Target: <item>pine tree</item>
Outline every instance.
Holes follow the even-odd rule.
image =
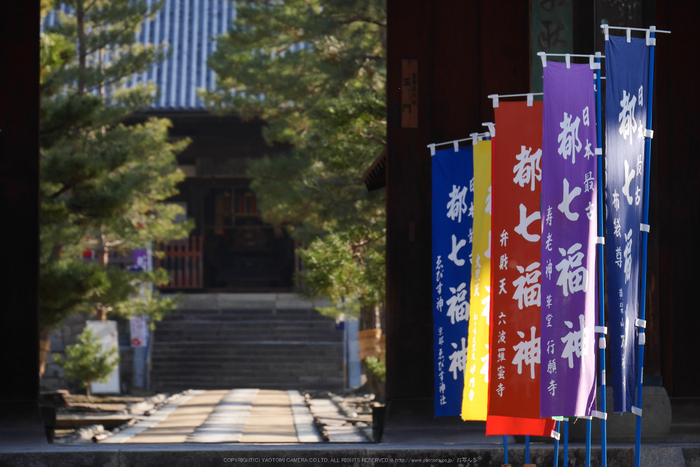
[[[116,347],[103,352],[99,337],[86,328],[77,338],[77,343],[65,348],[65,357],[56,354],[54,361],[65,371],[67,379],[79,381],[82,386],[86,388],[87,397],[91,398],[90,387],[92,382],[102,383],[106,382],[119,363]]]
[[[210,109],[221,112],[235,111],[245,118],[263,118],[267,124],[264,134],[268,141],[288,143],[292,148],[287,155],[249,161],[249,174],[265,220],[276,225],[285,225],[303,247],[299,252],[305,263],[304,292],[312,296],[325,295],[335,302],[328,313],[362,315],[361,328],[374,327],[376,309],[384,304],[385,211],[383,191],[368,193],[362,182],[362,174],[385,147],[386,123],[385,88],[385,46],[386,14],[384,0],[285,0],[269,2],[236,1],[237,17],[228,35],[220,37],[210,63],[217,75],[217,89],[203,95]]]
[[[149,297],[145,303],[135,300],[139,284],[168,282],[166,271],[133,273],[109,266],[109,251],[117,249],[124,252],[154,242],[187,236],[192,223],[174,223],[175,216],[182,212],[180,206],[162,202],[177,193],[176,184],[185,178],[177,166],[176,153],[184,149],[188,141],[168,141],[169,120],[152,118],[140,124],[126,126],[123,121],[135,112],[149,108],[158,90],[150,83],[127,86],[134,74],[146,71],[166,54],[165,46],[146,46],[136,43],[135,35],[143,21],[151,17],[162,4],[155,2],[149,7],[144,0],[71,0],[52,3],[45,0],[44,11],[63,5],[68,13],[57,13],[58,24],[42,33],[41,70],[41,162],[40,183],[41,197],[40,220],[40,330],[44,336],[77,310],[93,312],[102,320],[109,311],[127,315],[142,311],[157,320],[174,307],[174,301]],[[88,264],[82,261],[81,254],[86,249],[95,250],[97,261]]]

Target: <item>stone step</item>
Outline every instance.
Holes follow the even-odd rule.
[[[208,389],[239,387],[282,389],[304,388],[313,389],[339,389],[343,387],[343,331],[337,330],[334,319],[323,316],[310,303],[293,296],[242,294],[203,294],[187,296],[181,306],[159,323],[154,334],[152,356],[152,387],[172,392],[179,389],[195,388]]]
[[[263,326],[250,329],[238,329],[236,330],[196,328],[190,330],[182,329],[173,329],[162,331],[158,330],[154,335],[154,339],[171,340],[177,338],[192,340],[191,338],[198,335],[205,336],[207,341],[216,338],[226,338],[241,337],[247,340],[306,340],[310,341],[319,340],[331,341],[342,340],[343,334],[335,331],[323,330],[284,329],[266,328],[262,327]],[[287,339],[283,339],[284,335],[299,336],[299,339],[293,338]],[[270,336],[279,336],[279,339],[270,339]]]
[[[281,388],[285,383],[290,382],[294,383],[294,387],[287,389],[295,389],[298,383],[302,384],[311,382],[320,383],[331,386],[339,382],[342,384],[343,376],[311,375],[304,375],[293,377],[272,377],[268,375],[258,375],[254,378],[242,376],[241,377],[231,376],[226,377],[208,376],[186,377],[170,376],[166,375],[159,378],[153,378],[153,382],[161,386],[182,384],[191,388],[206,389],[215,385],[233,387],[238,387],[239,384],[253,385],[254,384],[266,385],[279,384]]]
[[[312,371],[316,368],[336,368],[342,366],[342,354],[336,355],[329,354],[321,357],[323,358],[305,358],[305,356],[300,356],[297,358],[257,358],[253,357],[244,359],[226,358],[205,359],[196,357],[190,357],[174,358],[160,355],[152,358],[153,371],[164,369],[180,368],[187,369],[195,367],[218,369],[231,368],[244,369],[249,366],[252,367],[279,368],[294,368],[307,371]]]
[[[256,317],[252,317],[248,319],[232,320],[223,319],[218,315],[207,318],[205,317],[196,317],[185,319],[166,319],[158,323],[157,328],[166,327],[177,327],[190,325],[213,326],[224,326],[228,328],[232,328],[259,325],[263,324],[279,326],[289,326],[295,328],[307,328],[311,327],[316,328],[335,329],[335,322],[319,319],[288,319],[273,317],[266,318]]]
[[[212,389],[217,388],[224,389],[232,387],[241,388],[249,387],[293,389],[316,387],[342,387],[343,383],[343,377],[313,376],[301,376],[294,378],[271,378],[259,377],[254,379],[246,378],[236,378],[232,377],[226,378],[208,377],[186,378],[174,378],[176,377],[153,379],[152,384],[155,389],[168,388],[181,388]]]
[[[214,342],[206,340],[199,341],[171,342],[158,341],[157,337],[154,341],[154,348],[167,349],[189,349],[182,353],[187,353],[190,349],[205,350],[212,352],[230,350],[250,353],[259,351],[271,353],[280,352],[280,349],[285,348],[291,351],[294,349],[314,351],[321,351],[325,348],[342,347],[342,341],[284,341],[254,340],[242,342],[233,341],[221,342]]]
[[[219,319],[233,321],[239,320],[269,318],[288,319],[306,319],[334,321],[333,319],[322,315],[317,311],[313,309],[282,309],[278,310],[266,308],[254,308],[252,309],[232,309],[212,310],[208,309],[198,310],[174,310],[164,319],[169,320],[198,319]]]
[[[210,355],[206,352],[199,352],[193,351],[187,354],[181,354],[173,352],[168,353],[160,349],[156,349],[152,356],[152,360],[160,362],[184,362],[188,361],[197,362],[214,362],[245,361],[275,361],[282,362],[287,364],[297,362],[311,362],[316,363],[320,360],[333,357],[343,357],[342,348],[335,351],[321,352],[310,355],[305,352],[294,353],[288,352],[281,354],[256,354],[253,352],[243,355],[234,352],[226,354],[221,353],[216,355]]]
[[[317,375],[323,374],[328,375],[341,370],[343,366],[338,364],[316,365],[281,365],[273,363],[261,364],[252,364],[248,362],[244,362],[239,365],[225,365],[219,366],[202,364],[197,366],[196,362],[191,362],[187,363],[179,363],[175,365],[169,364],[160,364],[152,372],[153,375],[210,375],[214,376],[221,375],[239,375],[243,376],[255,374],[298,375],[312,374]]]
[[[296,341],[342,341],[343,334],[333,330],[311,329],[300,329],[266,328],[262,326],[251,328],[230,329],[212,328],[205,328],[194,326],[190,329],[158,329],[154,334],[155,342],[182,341],[244,341],[259,340],[262,336],[265,340]]]

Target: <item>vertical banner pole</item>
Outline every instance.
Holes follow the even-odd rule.
[[[643,214],[643,223],[648,226],[649,218],[649,201],[650,179],[651,151],[651,136],[647,135],[645,139],[645,168]],[[640,319],[645,320],[646,293],[647,281],[647,266],[648,228],[642,232],[642,249],[641,253],[642,265],[642,269],[640,297]],[[643,382],[643,368],[645,333],[644,327],[639,327],[638,348],[638,381],[636,406],[641,410],[642,406]],[[652,42],[650,51],[648,97],[647,129],[652,130],[653,84],[654,63],[655,47]],[[640,467],[641,436],[642,424],[641,413],[638,413],[636,423],[635,462],[635,467]],[[655,34],[652,30],[650,37],[655,39]]]
[[[559,461],[558,463],[559,447],[559,438],[555,438],[554,445],[554,450],[553,467],[558,467]],[[556,425],[556,429],[557,433],[561,433],[560,428],[561,422],[557,420]]]
[[[503,435],[503,439],[504,459],[504,464],[509,464],[508,454],[508,450],[507,435]]]
[[[587,418],[586,423],[586,448],[585,463],[586,467],[591,467],[591,440],[592,420]]]
[[[564,420],[564,441],[563,460],[563,464],[564,466],[568,466],[568,452],[569,430],[569,424],[568,420]]]
[[[607,422],[605,416],[607,412],[606,387],[606,358],[605,345],[600,345],[605,342],[605,334],[602,330],[605,326],[605,293],[604,270],[604,244],[599,242],[597,246],[598,260],[598,292],[599,324],[601,331],[599,338],[599,379],[601,387],[600,400],[600,405],[603,416],[601,420],[601,467],[607,467]],[[597,54],[596,62],[600,65],[596,71],[596,95],[597,117],[597,128],[598,154],[597,186],[598,194],[598,238],[604,238],[603,199],[604,184],[603,177],[602,132],[602,97],[601,74],[601,56]]]
[[[530,435],[526,435],[526,439],[525,456],[525,464],[530,464]]]

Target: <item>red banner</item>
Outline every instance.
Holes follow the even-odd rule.
[[[526,102],[502,102],[495,110],[496,135],[493,145],[492,170],[493,202],[492,231],[492,328],[489,407],[489,416],[516,417],[531,419],[540,419],[540,359],[541,269],[540,265],[541,229],[540,199],[541,187],[542,102],[535,102],[529,107]],[[512,419],[513,429],[531,423]],[[510,430],[507,434],[518,434]]]
[[[535,419],[495,416],[489,415],[486,422],[486,436],[499,435],[525,435],[549,437],[555,437],[554,432],[555,432],[556,422],[551,419]]]

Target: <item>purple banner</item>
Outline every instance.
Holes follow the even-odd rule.
[[[544,96],[542,162],[542,233],[541,266],[542,270],[541,373],[540,409],[541,417],[564,416],[590,416],[595,403],[596,364],[594,327],[596,323],[595,258],[597,215],[596,113],[592,72],[589,65],[571,64],[570,70],[564,63],[550,62],[544,70]]]
[[[643,216],[645,134],[647,115],[647,87],[649,67],[649,49],[644,39],[634,38],[628,44],[626,37],[610,36],[606,44],[606,200],[606,243],[607,299],[609,307],[609,321],[611,352],[611,369],[615,412],[630,412],[634,403],[637,384],[636,328],[635,322],[639,315],[641,236],[640,226]]]
[[[145,271],[149,270],[148,265],[148,251],[145,249],[132,249],[133,266],[132,270],[139,271]]]

